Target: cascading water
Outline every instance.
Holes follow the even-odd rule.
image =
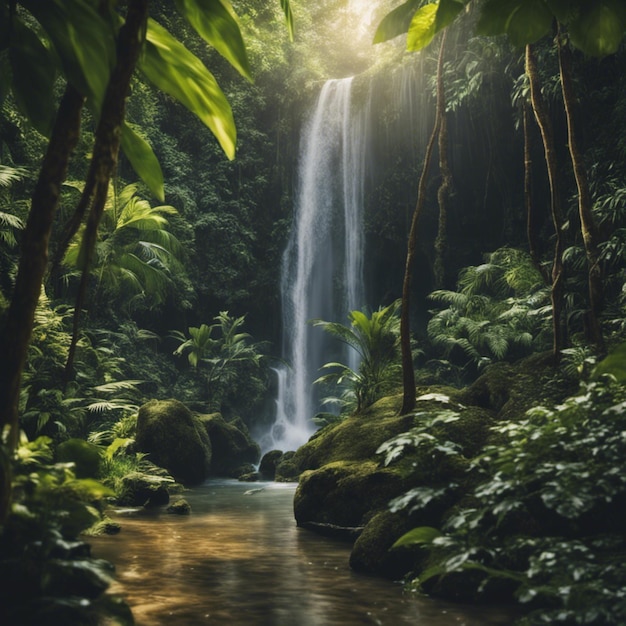
[[[363,189],[367,135],[367,107],[356,110],[352,101],[353,78],[328,81],[324,84],[313,113],[302,137],[294,225],[283,259],[282,274],[283,355],[289,366],[278,371],[278,395],[275,422],[264,447],[291,450],[303,444],[314,430],[311,419],[320,409],[320,400],[313,387],[313,381],[320,375],[319,369],[325,362],[336,360],[356,368],[358,356],[353,350],[338,352],[337,342],[309,323],[313,318],[346,323],[349,311],[364,308],[363,265],[364,240],[363,229]]]

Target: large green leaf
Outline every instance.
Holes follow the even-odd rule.
[[[403,546],[424,545],[431,544],[434,539],[442,536],[442,532],[433,527],[423,526],[412,529],[400,537],[391,547],[395,548]]]
[[[582,0],[546,0],[547,5],[550,10],[557,20],[563,23],[567,23],[579,14]]]
[[[151,18],[148,23],[147,39],[143,54],[138,64],[140,69],[155,86],[178,100],[193,113],[212,131],[229,159],[235,158],[236,131],[231,108],[227,100],[214,77],[196,56],[188,50],[165,29]]]
[[[12,78],[12,87],[16,102],[20,108],[39,132],[47,137],[51,131],[54,117],[55,105],[53,94],[53,87],[56,76],[57,70],[53,57],[35,33],[24,25],[20,20],[14,19],[12,24],[13,36],[9,50]]]
[[[176,0],[177,7],[187,20],[203,39],[211,45],[239,71],[242,75],[251,80],[251,74],[245,46],[236,16],[228,0]]]
[[[482,35],[491,36],[506,33],[511,18],[519,8],[523,4],[524,0],[487,0],[483,3],[477,26],[477,32]]]
[[[378,26],[373,41],[374,44],[383,42],[407,33],[410,24],[413,17],[423,0],[409,0],[393,10],[384,17]]]
[[[597,379],[606,374],[613,375],[621,384],[626,384],[626,343],[622,343],[615,348],[612,352],[599,363],[598,363],[593,372],[593,378]]]
[[[436,33],[436,21],[438,5],[434,3],[424,6],[415,13],[411,21],[408,32],[407,41],[407,50],[412,51],[418,51],[429,45]]]
[[[37,0],[22,0],[21,4],[34,15],[45,31],[61,60],[67,79],[82,93],[88,97],[93,108],[98,112],[108,83],[110,71],[115,61],[115,34],[113,26],[102,17],[90,3],[79,0],[48,0],[44,2]]]
[[[616,53],[624,37],[626,26],[626,8],[621,0],[596,0],[596,2],[586,5],[579,15],[569,23],[568,27],[572,43],[586,54],[596,57],[601,57]]]
[[[285,17],[286,22],[289,35],[290,41],[293,41],[294,37],[294,22],[293,15],[290,4],[290,0],[280,0],[281,6],[283,10]]]
[[[511,16],[507,24],[506,31],[512,43],[516,46],[524,46],[535,42],[544,36],[550,33],[553,20],[553,14],[548,8],[543,0],[525,0],[514,12]]]
[[[464,0],[439,0],[439,4],[435,24],[436,32],[438,32],[454,21],[454,20],[463,9],[465,5]]]
[[[164,178],[160,164],[153,151],[150,145],[125,122],[122,127],[121,146],[124,153],[129,160],[134,170],[146,184],[155,197],[164,202]]]

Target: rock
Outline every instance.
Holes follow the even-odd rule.
[[[157,465],[164,468],[179,482],[185,485],[191,485],[201,483],[209,476],[211,469],[212,453],[211,442],[203,423],[183,404],[176,400],[153,400],[143,405],[139,411],[137,421],[136,450],[149,453],[149,459]]]
[[[259,467],[259,472],[263,479],[272,481],[275,480],[276,474],[276,467],[284,455],[281,450],[271,450],[263,455]]]
[[[229,477],[234,478],[241,480],[243,476],[247,476],[252,474],[256,474],[257,476],[256,480],[261,479],[254,465],[249,463],[245,464],[233,469],[229,474]]]
[[[189,503],[185,499],[181,498],[169,505],[166,509],[168,513],[180,515],[189,515],[191,512],[191,507]]]
[[[371,518],[355,542],[350,557],[350,565],[354,570],[362,573],[380,575],[395,580],[402,578],[413,569],[420,551],[426,556],[425,551],[419,547],[390,549],[392,545],[403,535],[415,526],[406,515],[394,514],[387,510],[381,510]]]
[[[377,462],[371,461],[354,462],[338,461],[326,465],[317,470],[310,470],[303,473],[294,497],[294,514],[298,525],[302,526],[311,522],[350,527],[362,526],[366,517],[371,511],[386,507],[390,499],[403,493],[409,486],[408,482],[396,469],[380,468]]]
[[[301,471],[294,461],[295,451],[289,451],[284,453],[277,463],[275,471],[275,476],[274,480],[277,482],[297,482],[301,473]]]
[[[132,472],[121,479],[120,494],[118,498],[118,504],[124,506],[144,506],[148,507],[161,506],[168,504],[169,500],[168,484],[171,484],[171,479],[143,474],[139,472]]]
[[[211,473],[218,476],[226,476],[231,477],[234,470],[244,464],[255,464],[259,462],[260,456],[260,448],[251,438],[247,431],[239,428],[233,422],[228,422],[218,413],[202,415],[198,418],[210,440],[212,449]]]
[[[101,453],[99,448],[95,445],[81,439],[73,438],[63,442],[57,447],[56,454],[56,458],[57,462],[66,463],[74,463],[74,472],[77,478],[96,478],[100,476]]]
[[[256,482],[260,480],[261,479],[261,475],[257,472],[252,472],[244,474],[243,474],[238,477],[238,480],[242,482]]]

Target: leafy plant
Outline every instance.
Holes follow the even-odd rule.
[[[264,356],[262,352],[263,347],[261,343],[251,341],[251,334],[242,331],[246,316],[237,317],[231,316],[228,311],[222,311],[214,318],[215,324],[188,328],[188,336],[180,331],[172,331],[170,336],[180,342],[173,355],[180,356],[185,355],[193,370],[203,383],[202,395],[208,399],[216,410],[221,410],[230,393],[236,397],[244,386],[249,387],[255,380],[259,381],[263,374],[261,367]]]
[[[345,364],[333,362],[325,364],[322,368],[336,370],[318,378],[315,384],[332,383],[344,391],[338,401],[346,408],[354,407],[358,411],[368,407],[398,383],[399,370],[399,319],[397,315],[400,304],[398,300],[386,307],[382,307],[368,316],[360,311],[353,311],[349,314],[350,326],[339,323],[313,319],[313,324],[320,327],[356,351],[359,358],[359,364],[356,370]]]
[[[3,528],[0,537],[0,581],[0,618],[7,623],[94,623],[99,619],[111,619],[122,626],[134,623],[128,606],[106,595],[106,591],[112,580],[112,566],[106,562],[90,558],[88,546],[77,540],[78,535],[101,518],[100,510],[104,499],[114,494],[109,488],[92,479],[76,479],[70,464],[53,463],[54,452],[51,439],[42,436],[30,442],[23,435],[15,452],[12,511]]]
[[[550,314],[549,293],[540,274],[525,252],[509,248],[503,248],[488,255],[485,264],[468,267],[461,271],[458,281],[458,291],[439,290],[430,294],[429,299],[449,307],[435,312],[428,324],[428,335],[434,346],[442,350],[444,357],[448,358],[455,352],[462,355],[480,369],[495,360],[524,356],[534,350],[548,347],[550,328]]]
[[[621,525],[626,499],[626,477],[623,466],[626,450],[626,388],[622,383],[623,347],[597,366],[591,381],[582,383],[580,391],[555,407],[534,407],[518,422],[506,421],[492,427],[494,442],[472,461],[471,469],[483,476],[464,504],[448,512],[439,533],[429,529],[416,529],[399,540],[397,545],[424,544],[431,550],[430,567],[421,572],[415,582],[430,589],[451,573],[474,574],[474,593],[481,596],[496,581],[507,581],[519,602],[530,605],[532,612],[520,622],[524,624],[619,624],[626,616],[623,591],[626,575],[623,558],[626,548]],[[399,503],[404,507],[411,505],[411,499]]]

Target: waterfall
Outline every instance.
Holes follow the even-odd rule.
[[[358,355],[346,347],[343,352],[337,341],[309,323],[313,318],[346,323],[349,311],[364,308],[363,265],[364,240],[363,229],[363,194],[368,112],[366,107],[357,111],[352,100],[352,78],[328,81],[324,84],[312,115],[304,129],[301,142],[293,228],[283,257],[281,284],[283,327],[283,356],[288,365],[278,373],[278,393],[275,422],[264,447],[291,450],[303,444],[315,429],[311,419],[321,408],[321,401],[312,382],[320,376],[319,368],[326,362],[337,360],[356,368]]]

